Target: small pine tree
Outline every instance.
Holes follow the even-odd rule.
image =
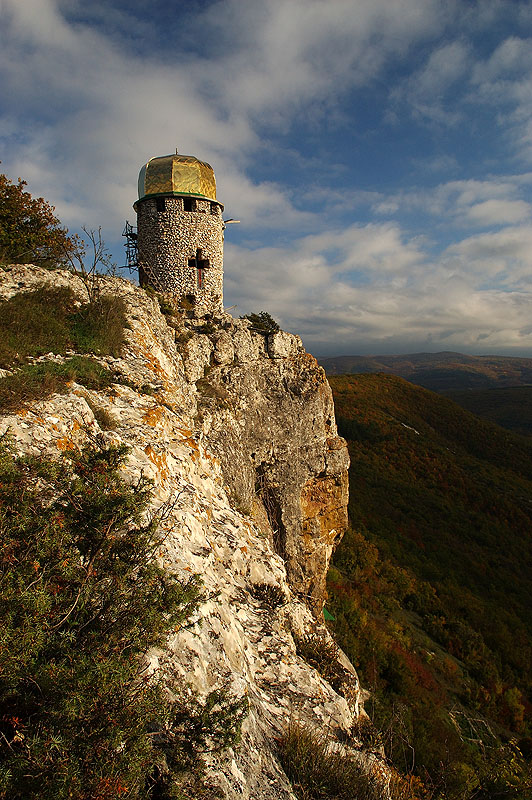
[[[252,313],[244,316],[243,319],[248,319],[252,324],[255,329],[267,333],[275,333],[280,330],[280,326],[267,311],[262,311],[258,313]]]

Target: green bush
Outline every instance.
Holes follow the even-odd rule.
[[[153,560],[162,540],[157,531],[157,517],[144,521],[151,488],[144,477],[129,486],[118,475],[126,450],[96,442],[71,455],[71,462],[12,456],[3,442],[0,452],[0,794],[1,800],[109,800],[123,796],[130,798],[180,798],[179,773],[196,766],[203,750],[224,747],[235,742],[246,704],[221,691],[210,695],[205,703],[187,700],[183,690],[173,686],[174,700],[166,693],[159,675],[142,668],[142,656],[150,647],[163,645],[168,633],[184,625],[196,611],[202,595],[197,576],[183,582]]]
[[[265,333],[277,333],[281,328],[268,312],[262,311],[261,312],[248,314],[240,318],[247,319],[251,322],[254,329]]]

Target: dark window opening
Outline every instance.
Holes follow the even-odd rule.
[[[196,301],[196,296],[193,294],[188,294],[185,296],[185,300],[192,305],[194,305]]]
[[[211,215],[218,215],[218,208],[216,203],[212,203],[211,201],[210,207],[210,211]]]
[[[191,198],[186,197],[184,198],[183,199],[183,207],[184,211],[195,211],[196,209],[196,205],[195,200]]]
[[[156,198],[156,208],[157,212],[164,212],[166,209],[165,198]]]

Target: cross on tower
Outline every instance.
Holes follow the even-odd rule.
[[[210,260],[207,258],[203,258],[203,251],[200,247],[196,251],[196,255],[188,260],[188,266],[197,268],[197,286],[199,290],[203,287],[204,279],[204,270],[210,266]]]

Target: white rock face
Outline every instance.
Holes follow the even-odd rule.
[[[116,384],[104,392],[94,392],[73,383],[68,394],[54,396],[14,415],[0,417],[0,435],[8,430],[22,451],[60,456],[66,450],[80,445],[89,433],[99,430],[92,408],[100,406],[116,421],[115,429],[102,433],[107,440],[125,443],[130,450],[123,477],[132,482],[142,473],[154,480],[154,508],[169,502],[172,511],[163,523],[167,534],[160,558],[184,577],[196,573],[201,576],[210,599],[200,608],[200,619],[191,629],[175,632],[165,649],[148,654],[153,667],[170,668],[202,694],[226,684],[236,696],[248,695],[250,709],[240,746],[210,761],[210,776],[227,800],[295,800],[275,755],[275,737],[280,736],[293,715],[322,729],[347,732],[360,712],[358,683],[354,669],[344,658],[343,666],[349,679],[349,703],[297,655],[293,635],[319,630],[328,635],[288,584],[285,563],[273,550],[267,520],[238,512],[228,499],[220,463],[209,450],[207,424],[197,427],[198,395],[194,381],[203,376],[206,358],[213,352],[216,363],[227,365],[234,358],[256,360],[264,350],[264,337],[253,338],[243,323],[237,330],[238,344],[222,330],[213,346],[205,335],[190,340],[186,368],[175,344],[175,331],[168,326],[154,299],[125,280],[104,278],[105,290],[123,295],[128,307],[130,328],[123,358],[100,358],[120,379],[127,378],[131,385]],[[18,267],[1,274],[0,297],[33,288],[43,282],[66,282],[84,299],[82,282],[65,273]],[[273,609],[260,600],[256,588],[261,583],[275,587],[286,602]],[[274,337],[276,358],[291,358],[300,346],[279,333]]]

